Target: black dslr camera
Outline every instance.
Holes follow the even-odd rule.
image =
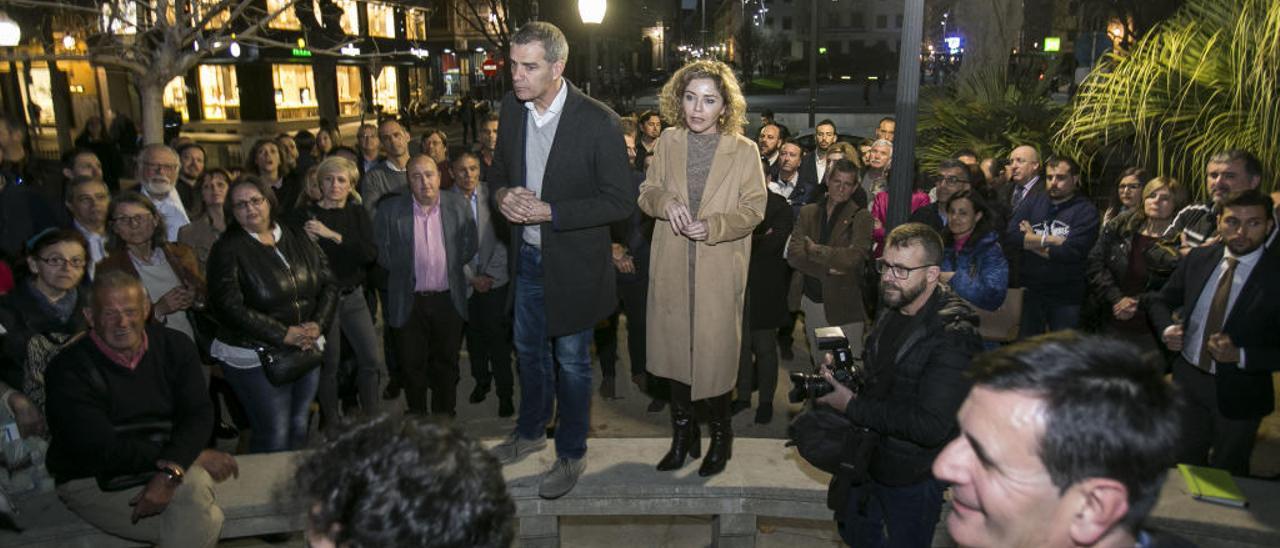
[[[840,327],[826,327],[816,329],[818,351],[829,351],[834,359],[830,367],[836,380],[857,394],[864,382],[861,360],[854,357],[848,341]],[[817,399],[833,391],[833,388],[820,373],[791,372],[789,376],[792,386],[788,394],[789,402],[796,403]]]

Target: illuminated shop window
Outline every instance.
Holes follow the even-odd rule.
[[[359,116],[363,94],[359,68],[351,65],[339,65],[336,72],[338,93],[339,111],[339,116]]]
[[[200,84],[203,116],[204,120],[239,120],[240,99],[235,69],[234,65],[200,65],[198,71]]]
[[[290,64],[286,65],[272,64],[275,103],[278,120],[287,120],[305,118],[313,118],[318,116],[318,105],[315,95],[314,75],[311,65]]]
[[[396,67],[388,66],[384,66],[375,80],[373,97],[375,104],[383,113],[392,114],[398,111],[399,105],[398,97],[397,74]]]
[[[190,120],[190,115],[187,102],[185,78],[179,76],[170,81],[166,86],[163,92],[163,105],[167,108],[171,108],[180,113],[183,121],[186,122]]]

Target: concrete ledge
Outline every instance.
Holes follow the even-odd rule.
[[[543,500],[536,494],[540,477],[554,462],[554,449],[550,447],[503,470],[517,507],[519,545],[523,547],[557,547],[560,543],[560,516],[712,515],[709,535],[712,546],[754,547],[758,515],[829,522],[834,518],[825,505],[828,475],[804,462],[792,449],[783,447],[782,439],[735,439],[734,456],[724,472],[709,479],[697,476],[698,461],[690,461],[677,472],[658,472],[653,467],[669,447],[668,439],[646,438],[589,439],[587,467],[576,488],[560,500]],[[1252,506],[1238,509],[1196,501],[1189,496],[1180,475],[1172,470],[1148,525],[1157,530],[1172,533],[1206,547],[1280,547],[1280,483],[1257,480],[1237,479]],[[302,530],[304,505],[278,498],[279,491],[292,477],[298,452],[239,456],[241,477],[218,485],[215,491],[226,518],[221,536],[226,539]],[[0,530],[0,546],[29,546],[114,548],[139,544],[105,534],[73,515],[53,493],[19,502],[23,534]],[[934,546],[951,545],[943,527],[939,527]]]
[[[1280,482],[1240,478],[1235,479],[1251,505],[1247,508],[1236,508],[1194,500],[1188,493],[1185,481],[1177,470],[1171,470],[1162,489],[1160,499],[1147,523],[1151,528],[1181,536],[1202,546],[1219,548],[1248,547],[1280,547]]]
[[[506,468],[505,472],[521,523],[518,535],[520,546],[559,547],[559,527],[550,522],[560,516],[601,515],[713,515],[709,536],[712,547],[754,547],[757,515],[831,522],[833,514],[825,505],[829,475],[805,463],[794,451],[783,447],[783,440],[736,438],[733,458],[724,472],[708,479],[696,475],[700,461],[687,461],[683,468],[674,472],[657,472],[655,465],[669,448],[669,439],[639,438],[589,439],[587,467],[573,491],[558,500],[544,500],[537,495],[539,478],[555,461],[553,446]]]
[[[297,453],[286,453],[236,456],[240,470],[240,477],[215,485],[215,494],[225,516],[222,538],[235,538],[301,530],[303,526],[302,506],[276,499],[279,488],[292,479]],[[53,492],[20,502],[18,522],[25,530],[21,533],[0,530],[0,547],[41,546],[76,548],[112,548],[142,544],[103,533],[68,510]]]

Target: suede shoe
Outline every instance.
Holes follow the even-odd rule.
[[[556,499],[568,493],[576,484],[579,477],[585,468],[585,459],[558,458],[550,470],[542,477],[539,487],[539,496],[545,499]]]
[[[514,431],[504,441],[493,448],[491,452],[504,466],[518,462],[524,458],[545,448],[547,444],[546,438],[527,440],[520,438]]]

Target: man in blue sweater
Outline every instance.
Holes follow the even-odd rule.
[[[1051,157],[1046,163],[1046,192],[1028,194],[1025,199],[1031,201],[1015,209],[1006,232],[1006,245],[1014,245],[1021,249],[1020,281],[1027,290],[1024,301],[1020,335],[1026,337],[1050,331],[1076,328],[1086,288],[1085,266],[1087,256],[1097,237],[1099,229],[1099,217],[1096,207],[1079,193],[1080,167],[1074,160],[1062,157]]]

